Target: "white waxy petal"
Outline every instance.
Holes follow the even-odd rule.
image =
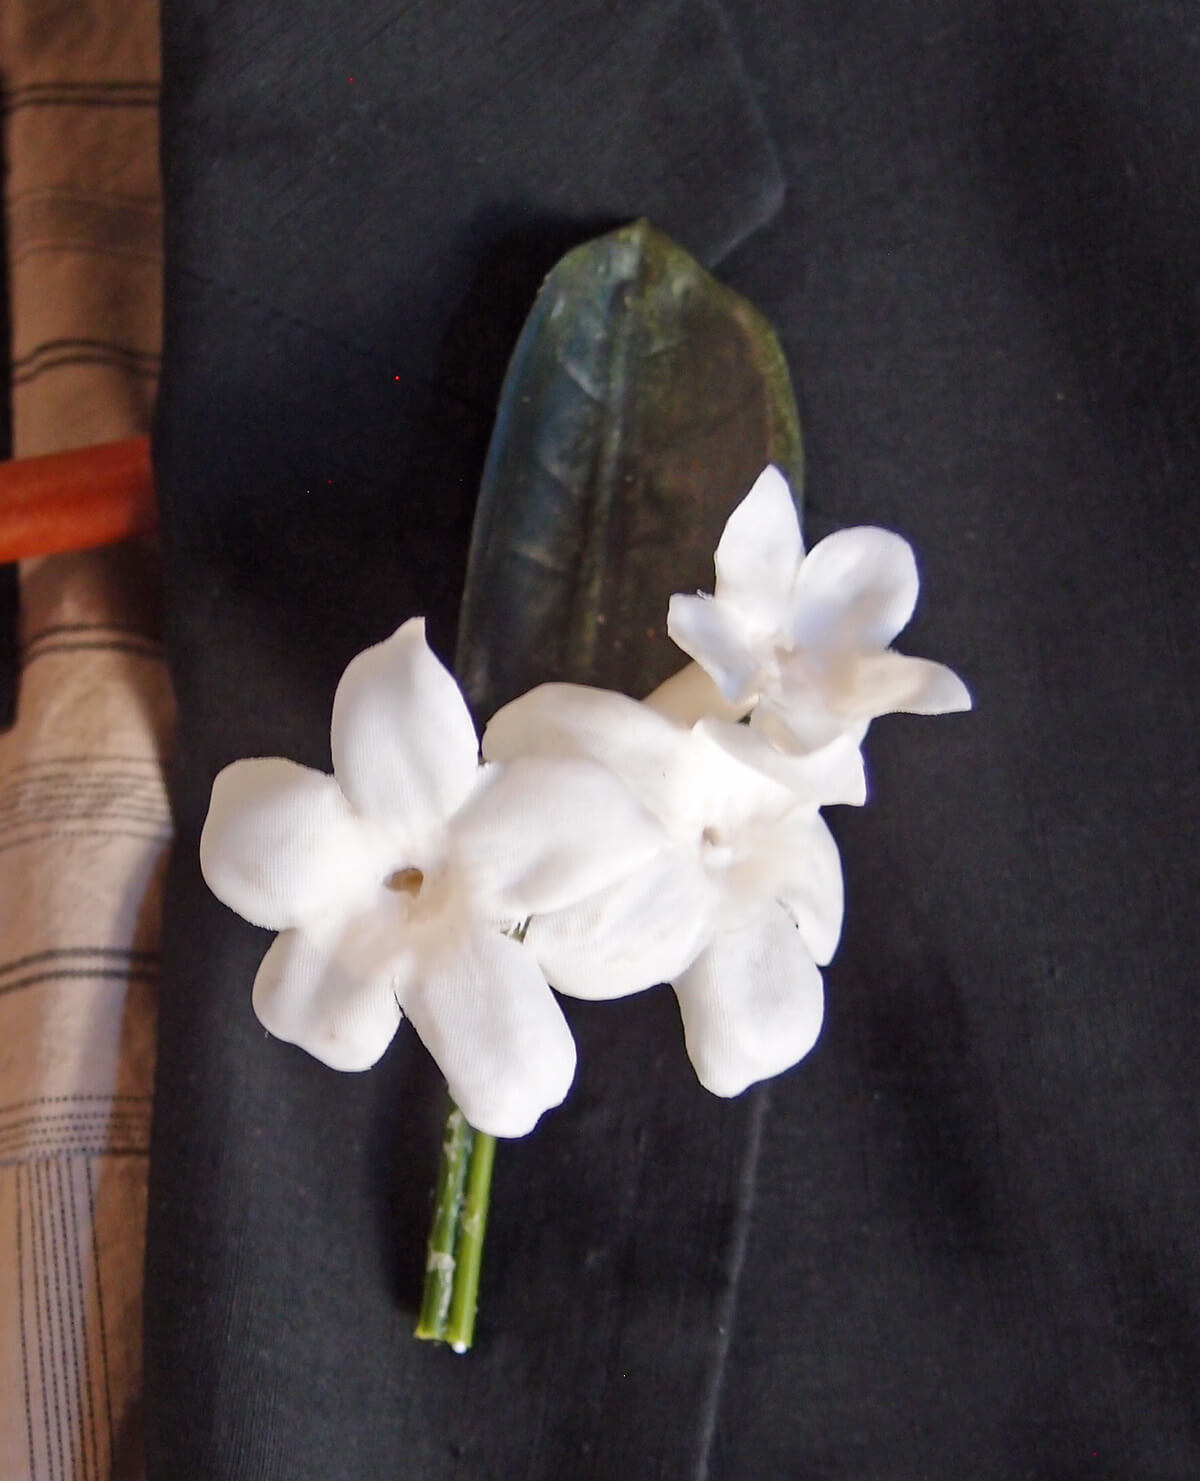
[[[253,989],[253,1008],[264,1027],[278,1038],[297,1045],[332,1068],[343,1071],[364,1071],[376,1063],[388,1046],[402,1017],[398,993],[411,969],[411,961],[401,955],[390,961],[376,960],[371,970],[365,970],[361,952],[352,941],[353,924],[347,931],[312,934],[294,929],[281,933],[269,949],[258,970]]]
[[[349,800],[363,815],[397,823],[416,835],[439,827],[458,809],[478,781],[478,743],[468,708],[456,681],[427,646],[422,618],[407,621],[392,637],[359,654],[348,666],[338,686],[333,707],[331,741],[335,776]]]
[[[576,1055],[573,1037],[530,949],[495,932],[478,929],[466,932],[435,959],[423,963],[421,974],[402,1001],[414,1026],[445,1077],[452,1097],[472,1127],[495,1136],[520,1137],[531,1131],[542,1113],[563,1101],[574,1077]]]
[[[727,703],[737,707],[750,703],[765,685],[767,677],[762,672],[759,658],[751,647],[751,631],[739,608],[730,602],[701,595],[676,594],[671,597],[668,605],[667,632],[676,645],[703,667],[718,686]]]
[[[237,761],[223,769],[214,781],[210,805],[200,841],[200,864],[207,885],[220,900],[255,925],[278,931],[363,901],[377,883],[373,840],[331,777],[281,758],[257,758]]]
[[[969,710],[973,701],[963,681],[950,668],[938,663],[889,651],[858,655],[849,663],[837,696],[837,709],[848,718],[867,719],[894,712],[902,712],[932,715]]]
[[[748,825],[784,815],[795,805],[796,798],[789,787],[760,766],[749,764],[742,754],[740,738],[727,736],[726,731],[745,727],[725,726],[720,722],[700,721],[693,729],[691,751],[685,776],[689,809],[678,808],[678,816],[687,827],[675,830],[682,837],[689,833],[699,842],[702,832],[710,841],[715,833],[728,843]],[[724,745],[717,738],[731,742]]]
[[[910,620],[920,588],[915,558],[908,542],[893,532],[865,525],[836,532],[819,542],[805,558],[798,577],[790,627],[794,643],[801,648],[885,649]]]
[[[533,950],[553,987],[568,996],[592,1000],[606,1000],[630,995],[671,979],[686,968],[708,940],[715,897],[702,871],[685,849],[671,849],[620,882],[566,910],[532,918],[526,936],[526,945]]]
[[[644,809],[612,771],[586,758],[524,757],[507,763],[489,764],[484,781],[451,825],[453,856],[479,909],[499,922],[516,923],[536,913],[553,912],[573,904],[640,866],[663,848],[666,839],[661,824]]]
[[[715,554],[716,579],[715,595],[718,600],[736,605],[753,631],[766,634],[787,630],[793,589],[803,552],[799,521],[788,484],[778,469],[770,466],[761,473],[752,488],[728,519]]]
[[[679,725],[689,728],[702,718],[713,717],[733,721],[741,720],[748,708],[748,704],[736,706],[729,704],[709,674],[697,663],[691,662],[661,684],[644,699],[643,704]]]
[[[539,686],[499,710],[485,730],[482,749],[488,761],[509,761],[523,756],[588,757],[615,773],[641,803],[664,822],[671,818],[678,790],[687,788],[686,769],[690,734],[644,704],[616,692],[577,685],[554,683]]]
[[[822,750],[845,735],[860,744],[867,728],[867,723],[850,722],[830,709],[823,692],[814,693],[808,690],[795,695],[785,687],[777,694],[764,698],[751,715],[750,726],[785,756],[802,756]]]
[[[817,812],[799,808],[764,835],[761,847],[761,866],[769,879],[768,890],[784,907],[798,927],[805,944],[817,964],[826,965],[833,957],[840,937],[844,910],[844,882],[839,850],[830,829]]]
[[[720,933],[674,985],[683,1020],[687,1050],[701,1083],[714,1094],[733,1097],[754,1083],[781,1073],[804,1057],[816,1042],[822,1024],[824,997],[821,975],[799,932],[779,906],[773,906],[752,925],[740,930]]]
[[[797,801],[819,806],[842,804],[861,806],[866,800],[866,779],[861,749],[853,737],[842,735],[816,751],[798,754],[781,752],[760,729],[706,719],[697,726],[709,740],[747,767],[759,772],[784,788]]]

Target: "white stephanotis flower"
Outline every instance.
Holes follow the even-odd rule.
[[[767,467],[728,520],[715,554],[716,577],[714,595],[675,595],[670,600],[667,625],[670,637],[712,677],[726,702],[744,714],[753,708],[752,722],[785,751],[802,752],[819,749],[841,734],[861,740],[872,718],[896,711],[936,715],[971,708],[971,698],[963,682],[947,666],[893,652],[889,646],[909,621],[917,601],[919,579],[911,546],[898,535],[875,527],[848,528],[828,536],[805,555],[795,508],[785,479],[776,467]]]
[[[748,728],[710,718],[687,728],[625,695],[568,684],[546,684],[502,708],[484,731],[484,756],[509,761],[522,756],[590,756],[611,769],[661,825],[660,848],[621,880],[574,905],[533,917],[525,938],[556,988],[567,995],[591,999],[618,998],[667,980],[680,1003],[688,1051],[703,1085],[727,1097],[798,1062],[814,1044],[823,1018],[823,987],[818,965],[831,959],[840,933],[843,905],[842,873],[836,844],[816,808],[826,802],[862,803],[866,791],[857,744],[843,737],[811,756],[783,756]]]
[[[351,662],[337,687],[332,716],[333,777],[278,758],[236,761],[217,776],[201,841],[201,871],[215,895],[250,922],[279,932],[256,976],[252,1003],[266,1029],[340,1070],[365,1070],[382,1055],[405,1013],[444,1073],[452,1095],[472,1127],[501,1136],[521,1136],[566,1095],[576,1067],[574,1041],[532,950],[502,933],[536,912],[556,912],[639,867],[658,847],[658,828],[613,776],[592,760],[537,759],[481,766],[475,729],[457,683],[426,645],[423,619],[414,619]]]

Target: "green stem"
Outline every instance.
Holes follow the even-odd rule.
[[[455,1353],[465,1353],[472,1344],[496,1142],[495,1136],[474,1131],[465,1196],[462,1204],[454,1276],[454,1284],[445,1336]]]
[[[416,1332],[417,1338],[448,1342],[456,1352],[465,1353],[472,1344],[496,1138],[474,1130],[453,1102],[446,1120],[435,1198],[434,1214],[428,1242],[424,1291]]]
[[[458,1108],[452,1102],[445,1125],[435,1196],[434,1212],[428,1240],[424,1288],[416,1335],[427,1340],[445,1340],[445,1331],[453,1294],[460,1215],[469,1166],[474,1133]]]
[[[422,1303],[415,1335],[421,1339],[448,1342],[456,1353],[466,1353],[472,1344],[497,1138],[472,1128],[456,1105],[451,1101],[445,1128],[435,1196],[434,1216],[428,1240],[426,1270]],[[511,928],[506,934],[518,942],[524,942],[527,920]]]

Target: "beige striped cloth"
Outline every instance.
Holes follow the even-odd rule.
[[[129,546],[45,560],[22,570],[22,670],[17,725],[0,739],[0,1397],[0,1481],[99,1481],[140,1476],[141,1283],[151,1100],[159,886],[170,827],[162,774],[173,711],[157,630],[156,562],[147,548]],[[157,141],[158,45],[156,0],[1,0],[0,33],[12,342],[14,452],[26,456],[135,435],[147,429],[159,361],[161,273]]]

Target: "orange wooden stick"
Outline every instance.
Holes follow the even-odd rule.
[[[156,526],[156,505],[148,438],[142,437],[68,452],[0,463],[0,564],[37,556],[101,545],[152,531]]]

